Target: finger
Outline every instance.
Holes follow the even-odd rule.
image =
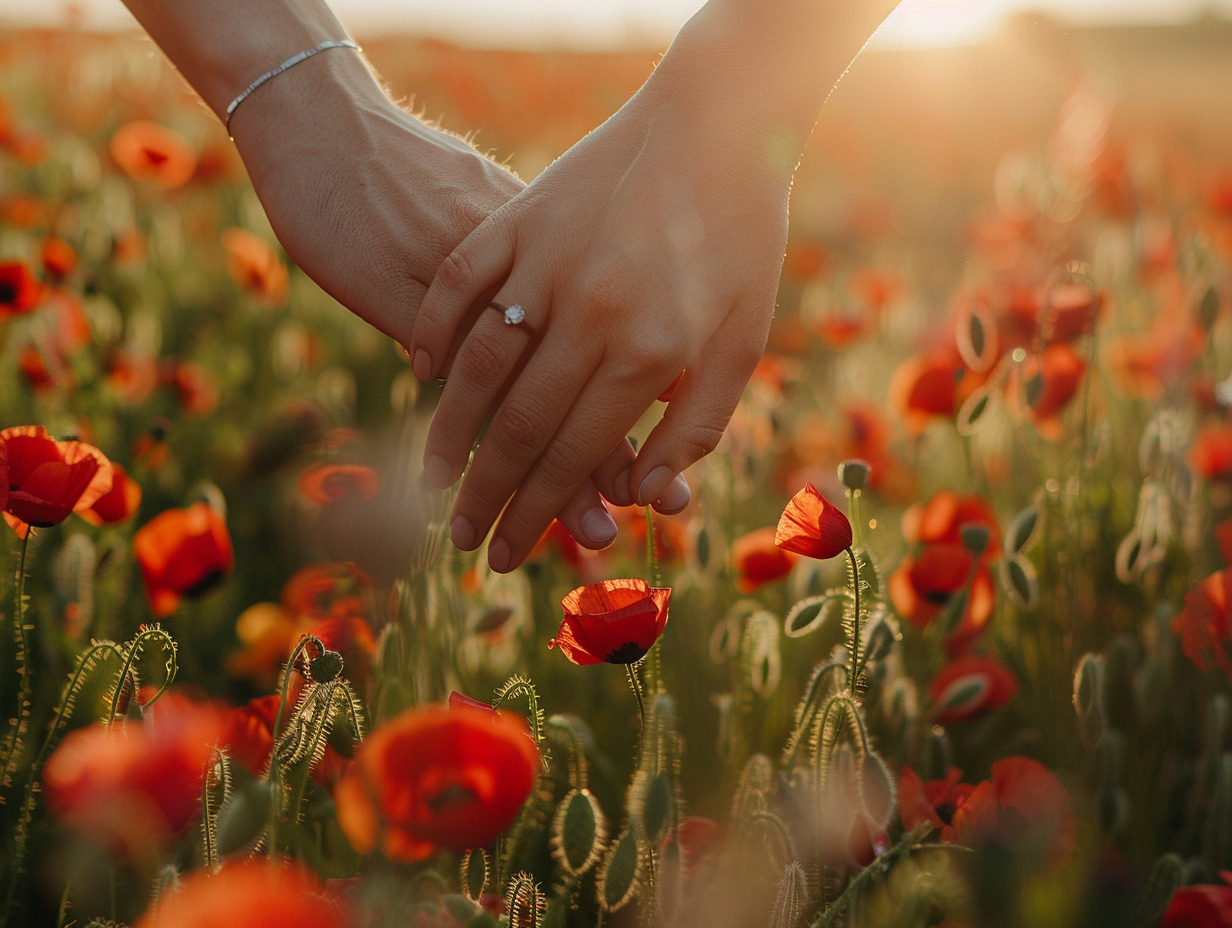
[[[688,504],[688,487],[681,475],[685,469],[715,449],[760,358],[765,341],[741,331],[738,317],[733,314],[710,340],[702,355],[705,361],[687,370],[666,409],[662,420],[654,427],[639,451],[628,478],[638,504],[646,505],[658,502],[660,511],[678,511]],[[738,333],[733,340],[733,328]]]
[[[514,260],[514,235],[503,211],[498,210],[476,228],[442,262],[420,305],[409,342],[406,346],[415,376],[424,381],[438,376],[467,314],[476,304],[485,303],[484,295],[500,285],[509,272]]]
[[[553,517],[605,459],[602,449],[617,447],[637,418],[659,391],[655,388],[648,389],[615,382],[614,378],[596,375],[585,387],[504,510],[488,549],[490,567],[500,572],[513,569],[524,559]],[[621,396],[622,403],[613,407],[612,396]],[[479,475],[474,464],[469,478]]]
[[[441,489],[451,486],[463,472],[473,444],[511,375],[520,364],[524,353],[532,341],[532,329],[525,319],[518,325],[511,321],[522,317],[495,301],[478,318],[462,342],[432,421],[424,451],[425,476],[430,486]],[[520,306],[514,305],[519,313],[525,314]]]
[[[628,506],[636,503],[629,485],[629,477],[632,465],[635,459],[635,452],[632,444],[628,437],[623,437],[616,447],[599,465],[591,475],[591,480],[605,499],[618,506]]]
[[[579,544],[594,551],[608,547],[616,539],[617,527],[602,500],[593,480],[587,480],[556,516]]]
[[[581,393],[598,362],[598,348],[593,344],[577,344],[559,335],[559,328],[548,334],[514,381],[490,422],[458,492],[451,520],[451,536],[455,546],[464,549],[476,548],[545,450],[568,412],[573,398]],[[581,448],[556,448],[560,485],[551,516],[560,510],[624,433],[624,429],[604,445]],[[438,407],[432,428],[453,428],[452,411]],[[594,455],[594,460],[583,457],[583,451]],[[548,518],[540,528],[540,534],[549,522]]]

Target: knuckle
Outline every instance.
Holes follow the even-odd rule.
[[[552,487],[571,487],[582,476],[588,472],[582,455],[576,447],[570,443],[559,439],[553,439],[544,450],[539,459],[539,470],[543,480]]]
[[[461,291],[466,290],[474,277],[472,266],[461,246],[452,251],[444,260],[440,266],[437,276],[439,281],[450,290]]]
[[[454,365],[458,374],[465,382],[483,389],[489,389],[496,386],[501,382],[505,363],[500,347],[491,335],[478,329],[469,335]]]
[[[513,451],[522,457],[530,457],[539,446],[544,430],[544,425],[540,416],[535,415],[525,407],[517,404],[507,404],[497,415],[493,422],[492,427],[496,440],[505,448]]]
[[[698,460],[712,453],[717,447],[724,433],[724,426],[705,423],[690,423],[681,427],[677,435],[677,442],[686,450],[693,460]]]

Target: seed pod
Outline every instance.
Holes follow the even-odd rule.
[[[639,888],[639,872],[640,858],[637,839],[631,830],[626,830],[611,847],[609,853],[600,870],[598,878],[598,894],[600,907],[606,912],[616,912],[634,898]]]
[[[885,763],[875,751],[867,751],[862,759],[858,778],[860,803],[863,810],[874,825],[881,829],[886,829],[896,805],[896,789],[894,781]]]
[[[558,806],[551,828],[551,843],[553,856],[569,876],[577,876],[583,873],[597,862],[606,839],[606,823],[597,799],[587,789],[573,789]]]
[[[784,870],[778,886],[772,919],[770,928],[796,928],[800,923],[802,909],[807,899],[807,878],[804,870],[798,862],[792,861]]]
[[[461,862],[461,884],[468,898],[476,902],[480,900],[490,877],[490,865],[486,851],[482,849],[472,849],[465,853]]]
[[[218,851],[223,856],[239,851],[253,842],[269,823],[275,800],[269,782],[264,780],[252,780],[234,791],[219,811],[216,834]]]

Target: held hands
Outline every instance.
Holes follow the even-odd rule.
[[[487,556],[493,570],[508,571],[521,563],[557,511],[592,501],[577,522],[594,526],[610,520],[590,489],[589,475],[610,501],[678,511],[690,497],[680,473],[715,447],[765,346],[786,238],[791,165],[772,163],[772,134],[747,125],[722,92],[721,72],[693,59],[675,67],[671,50],[657,71],[625,107],[546,170],[532,185],[489,216],[445,259],[426,293],[409,345],[414,373],[423,380],[450,372],[429,436],[424,465],[430,484],[444,488],[460,478],[484,421],[492,420],[459,491],[451,524],[452,541],[463,550],[477,548],[500,516]],[[625,436],[645,410],[684,371],[664,415],[635,458]],[[509,325],[501,309],[517,305],[525,311],[525,321]]]
[[[379,330],[408,346],[414,319],[435,272],[447,256],[482,220],[522,189],[525,184],[457,138],[427,126],[391,102],[374,81],[357,55],[331,53],[268,83],[236,109],[231,128],[255,188],[276,233],[290,257],[326,291]],[[586,521],[587,513],[602,505],[595,487],[584,477],[553,511],[581,542],[597,548],[609,544],[616,530],[605,536]]]

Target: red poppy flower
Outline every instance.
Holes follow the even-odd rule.
[[[134,928],[209,928],[224,924],[232,928],[297,928],[308,925],[318,928],[345,928],[353,923],[344,902],[325,891],[309,873],[292,865],[262,861],[227,862],[220,871],[196,870],[175,884],[175,888],[161,894]]]
[[[218,745],[226,750],[229,756],[244,766],[253,776],[260,777],[266,772],[273,746],[272,733],[281,696],[275,694],[254,698],[244,705],[231,709],[225,716]],[[289,715],[290,705],[283,713]]]
[[[403,861],[421,860],[442,849],[458,851],[488,846],[513,822],[536,782],[540,762],[538,750],[522,717],[505,711],[490,715],[474,711],[453,711],[443,706],[409,709],[377,728],[359,747],[355,760],[334,790],[338,820],[354,847],[364,854],[379,848],[388,859]]]
[[[942,725],[968,720],[1003,706],[1013,698],[1018,689],[1018,681],[1011,671],[997,660],[979,655],[967,655],[953,660],[942,668],[929,684],[928,691],[931,700],[938,711],[934,720]]]
[[[1159,924],[1159,928],[1224,928],[1232,924],[1232,881],[1232,873],[1225,871],[1220,874],[1226,882],[1222,884],[1198,884],[1182,887],[1175,891]]]
[[[958,407],[958,384],[962,377],[963,367],[956,351],[944,350],[914,356],[901,363],[891,376],[887,403],[890,410],[901,417],[908,431],[914,434],[920,434],[934,417],[952,417]]]
[[[1205,426],[1199,430],[1190,447],[1188,461],[1193,472],[1209,480],[1215,480],[1232,478],[1232,424],[1219,423]]]
[[[95,525],[116,524],[126,521],[134,516],[138,509],[142,498],[142,490],[140,485],[130,477],[121,465],[113,464],[113,478],[111,488],[87,508],[79,510],[79,514],[87,521]]]
[[[381,480],[377,471],[371,467],[355,464],[329,464],[317,463],[310,466],[301,473],[298,482],[299,492],[309,501],[317,506],[352,498],[367,501],[376,497],[381,488]]]
[[[200,418],[207,416],[217,409],[220,397],[220,389],[216,378],[213,373],[203,366],[192,362],[176,362],[167,379],[175,394],[183,411],[191,417]]]
[[[192,178],[196,163],[196,156],[192,148],[184,138],[166,127],[150,121],[138,120],[123,124],[112,136],[110,147],[112,157],[122,170],[136,181],[151,181],[165,191],[181,187]]]
[[[62,522],[72,511],[88,508],[108,490],[112,482],[113,467],[100,450],[83,442],[53,440],[42,426],[19,426],[0,431],[0,503],[4,510],[4,518],[20,537],[26,537],[30,527],[48,527]]]
[[[989,502],[981,496],[960,494],[947,490],[936,492],[926,503],[910,506],[901,519],[903,536],[909,543],[930,543],[961,544],[963,527],[969,524],[981,524],[989,530],[990,538],[982,559],[992,561],[1000,555],[1000,527]]]
[[[972,577],[973,555],[960,544],[932,544],[925,547],[917,557],[906,556],[889,578],[888,589],[892,603],[900,616],[921,628],[925,628],[938,618],[971,577],[965,608],[955,627],[947,634],[945,644],[949,653],[958,653],[970,646],[979,636],[991,618],[995,603],[995,585],[990,571],[982,564],[977,566]]]
[[[1182,609],[1171,619],[1171,631],[1180,636],[1183,653],[1199,668],[1208,669],[1212,667],[1212,658],[1231,680],[1232,678],[1232,661],[1229,657],[1227,642],[1232,639],[1232,616],[1228,607],[1232,601],[1232,567],[1212,574],[1190,589],[1186,595]]]
[[[1047,346],[1040,355],[1031,357],[1020,374],[1022,381],[1029,384],[1035,376],[1039,378],[1039,390],[1030,406],[1029,415],[1040,434],[1051,440],[1059,440],[1064,434],[1059,418],[1060,414],[1074,397],[1086,374],[1087,364],[1083,357],[1069,344],[1059,343]]]
[[[463,711],[477,711],[483,713],[497,714],[497,710],[487,703],[454,690],[450,694],[448,698],[448,708]]]
[[[904,829],[909,830],[924,822],[929,822],[938,829],[950,824],[957,809],[974,789],[973,785],[961,782],[962,771],[951,767],[943,780],[922,781],[917,773],[909,767],[904,767],[900,775],[897,797],[900,818]]]
[[[745,534],[732,543],[732,562],[737,575],[737,588],[744,593],[751,593],[764,585],[784,578],[790,571],[798,558],[797,554],[779,547],[775,542],[777,531],[775,527],[765,527]]]
[[[166,616],[174,612],[183,598],[200,595],[214,585],[232,569],[234,558],[232,544],[223,516],[206,502],[198,502],[185,509],[172,509],[161,513],[137,531],[133,540],[133,552],[140,566],[148,598],[155,615]]]
[[[28,266],[22,261],[0,262],[0,318],[9,315],[27,313],[38,307],[42,294],[42,287]]]
[[[116,852],[127,854],[164,843],[184,830],[197,818],[203,779],[221,728],[221,717],[213,707],[196,704],[169,693],[148,709],[150,722],[119,721],[110,728],[98,722],[68,734],[46,762],[41,783],[51,812],[71,827],[94,836]]]
[[[247,292],[270,306],[278,306],[286,298],[289,282],[288,273],[275,248],[263,239],[253,233],[237,228],[229,228],[222,233],[222,243],[227,256],[227,270],[232,279]]]
[[[815,559],[829,559],[837,556],[850,547],[853,541],[852,528],[846,515],[822,495],[813,484],[807,483],[804,488],[794,495],[784,510],[776,529],[775,544],[780,548]]]
[[[979,783],[959,806],[951,824],[941,829],[942,840],[976,849],[997,848],[1015,851],[1035,860],[1039,865],[1053,869],[1064,863],[1076,844],[1077,821],[1068,793],[1053,773],[1038,761],[1016,755],[993,762],[991,780]]]
[[[564,618],[556,637],[549,642],[548,647],[559,647],[564,655],[575,664],[585,665],[603,662],[621,664],[635,663],[646,654],[662,634],[668,619],[668,602],[671,592],[670,588],[653,588],[641,579],[613,579],[580,587],[567,594],[562,601]]]
[[[364,614],[367,609],[367,601],[371,587],[371,578],[360,568],[352,562],[322,562],[300,569],[284,584],[281,596],[282,607],[292,616],[317,620],[333,615]]]
[[[78,265],[78,255],[72,245],[60,238],[50,237],[43,242],[41,252],[43,267],[47,274],[51,277],[58,280],[67,276]]]

